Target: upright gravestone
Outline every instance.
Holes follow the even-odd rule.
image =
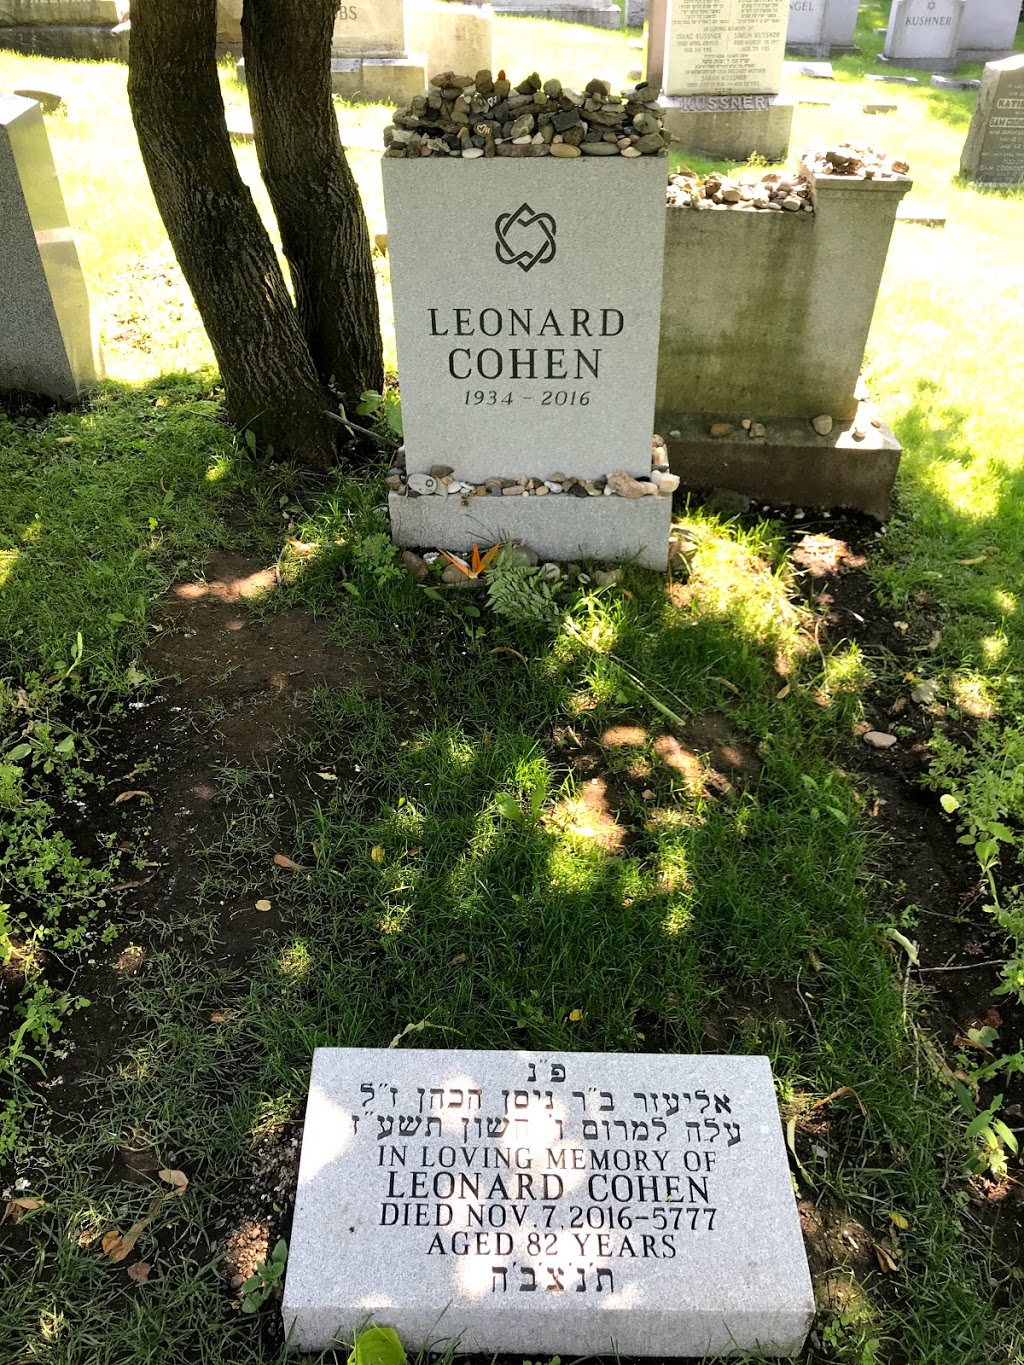
[[[893,0],[882,56],[882,60],[907,67],[939,71],[956,69],[958,37],[966,0]]]
[[[1021,17],[1021,6],[1017,0],[967,0],[958,38],[958,56],[961,61],[991,61],[1012,57],[1018,24]]]
[[[792,101],[779,97],[790,0],[668,0],[663,79],[667,127],[684,150],[743,161],[756,151],[771,160],[782,160],[787,153],[793,113]]]
[[[791,0],[786,42],[787,50],[796,55],[825,57],[856,51],[855,34],[858,11],[858,0]]]
[[[768,1058],[754,1057],[318,1049],[314,1056],[283,1305],[284,1327],[292,1348],[315,1352],[349,1340],[367,1321],[394,1328],[410,1351],[456,1345],[459,1352],[703,1358],[749,1351],[790,1358],[800,1351],[813,1317],[814,1303]]]
[[[980,91],[961,159],[961,173],[979,183],[1000,186],[1016,186],[1024,183],[1024,54],[985,65]]]
[[[34,101],[0,92],[0,358],[0,392],[24,393],[71,401],[102,372],[90,329],[89,301],[39,105]]]
[[[495,111],[516,100],[511,123],[476,124],[506,131],[503,142],[475,147],[467,128],[461,157],[440,138],[413,131],[431,111],[398,116],[383,171],[408,480],[389,496],[393,538],[404,546],[461,548],[523,538],[547,560],[636,558],[650,568],[666,567],[672,498],[656,495],[662,476],[651,469],[665,210],[665,163],[661,131],[647,132],[634,147],[621,131],[624,121],[635,139],[632,108],[605,95],[589,97],[549,82],[537,106],[528,95],[506,93]],[[494,95],[457,98],[477,120],[486,120]],[[657,131],[660,121],[638,104],[638,115]]]
[[[402,104],[423,93],[427,84],[427,60],[422,53],[410,53],[407,48],[404,0],[355,0],[354,4],[346,1],[337,8],[332,47],[332,83],[335,92],[348,99]]]
[[[491,69],[492,63],[493,10],[490,4],[457,3],[453,0],[408,0],[406,7],[406,32],[410,48],[425,55],[428,74],[451,72],[473,76],[482,69]]]

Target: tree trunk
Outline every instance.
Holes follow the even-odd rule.
[[[318,469],[327,469],[336,455],[335,429],[326,413],[328,406],[272,244],[236,164],[227,131],[216,63],[216,0],[132,0],[128,93],[132,114],[149,180],[175,254],[194,296],[219,365],[230,418],[281,457]]]
[[[357,186],[342,147],[331,92],[330,51],[338,0],[246,0],[242,20],[247,79],[259,164],[279,224],[283,248],[290,267],[300,323],[322,380],[337,387],[350,411],[366,389],[380,390],[384,381],[378,304],[368,231]]]

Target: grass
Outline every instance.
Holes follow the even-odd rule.
[[[54,85],[68,94],[69,114],[46,119],[114,377],[85,410],[39,418],[0,415],[0,819],[9,847],[0,867],[0,936],[14,940],[25,985],[14,992],[0,1124],[7,1168],[47,1205],[26,1215],[1,1270],[0,1358],[22,1365],[272,1361],[282,1353],[263,1316],[241,1317],[220,1274],[223,1241],[238,1214],[276,1224],[282,1210],[245,1208],[245,1190],[267,1152],[289,1147],[314,1045],[385,1045],[408,1024],[432,1023],[404,1045],[765,1052],[772,1058],[783,1114],[798,1121],[799,1184],[863,1246],[885,1245],[899,1264],[891,1276],[834,1255],[822,1272],[815,1362],[1011,1365],[1024,1356],[1020,1309],[990,1307],[1006,1269],[973,1223],[960,1173],[968,1147],[949,1091],[926,1063],[885,928],[894,926],[864,797],[842,764],[869,685],[888,680],[893,666],[844,645],[820,655],[777,529],[687,514],[695,546],[690,587],[631,570],[619,590],[574,583],[551,627],[522,626],[472,612],[469,597],[431,599],[362,548],[379,530],[380,484],[339,478],[324,488],[254,465],[223,423],[203,332],[163,239],[130,130],[121,68],[0,56],[0,85]],[[971,95],[895,86],[896,115],[868,117],[872,36],[863,57],[838,61],[836,84],[794,78],[793,93],[834,101],[830,110],[797,107],[794,145],[829,138],[881,141],[910,161],[921,200],[947,206],[946,232],[898,225],[869,346],[870,385],[907,448],[878,587],[903,617],[941,632],[917,670],[938,678],[951,710],[1021,726],[1021,373],[1008,359],[1024,350],[1019,254],[1024,199],[955,183]],[[283,585],[262,611],[301,606],[328,620],[338,644],[380,650],[393,684],[383,700],[344,688],[316,692],[314,729],[268,765],[221,773],[231,823],[202,857],[198,895],[143,923],[108,884],[126,876],[107,784],[119,767],[121,716],[149,691],[141,653],[167,584],[227,545],[281,558]],[[65,1019],[84,1010],[78,979],[142,941],[146,964],[115,996],[129,1033],[82,1100],[67,1106],[26,1055],[59,1075]],[[661,757],[671,733],[650,695],[690,716],[724,712],[761,775],[733,800],[713,799]],[[622,70],[636,60],[622,36],[499,18],[506,66],[585,77]],[[152,1278],[138,1287],[96,1253],[101,1235],[142,1215],[151,1191],[122,1177],[123,1136],[189,1173],[189,1197],[167,1202],[139,1244]],[[384,230],[374,143],[387,110],[339,108],[373,233]],[[217,953],[223,901],[258,935],[256,898],[273,900],[276,926],[244,967]],[[808,1138],[813,1105],[849,1085],[867,1110],[839,1099]],[[298,541],[323,547],[300,560],[282,546],[282,507]],[[88,845],[69,812],[94,813]],[[254,152],[238,148],[243,174],[256,185]],[[316,798],[292,805],[290,776]],[[245,99],[224,67],[228,104]],[[274,853],[290,856],[305,872],[274,867]],[[593,762],[608,799],[590,792]]]

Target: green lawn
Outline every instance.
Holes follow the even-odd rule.
[[[857,1365],[1016,1365],[1024,1356],[1019,1284],[976,1215],[962,1171],[975,1148],[937,1052],[917,1025],[926,998],[904,969],[916,925],[888,881],[871,798],[847,771],[855,728],[877,690],[905,684],[906,663],[823,634],[793,575],[784,529],[680,511],[692,547],[688,582],[631,570],[611,589],[574,579],[547,624],[506,622],[467,594],[424,594],[381,552],[381,481],[340,477],[325,487],[255,463],[222,422],[208,346],[155,214],[131,130],[121,68],[0,56],[0,85],[57,86],[70,112],[47,120],[113,376],[87,409],[45,417],[0,416],[0,862],[1,1184],[46,1203],[0,1229],[0,1359],[21,1365],[268,1362],[281,1356],[270,1307],[244,1317],[221,1271],[225,1243],[247,1219],[265,1245],[288,1212],[285,1192],[257,1212],[245,1200],[290,1142],[316,1044],[385,1045],[407,1025],[430,1021],[403,1046],[768,1052],[784,1117],[795,1122],[795,1185],[822,1225],[812,1238],[821,1315],[806,1360]],[[882,600],[923,644],[912,671],[940,682],[940,727],[991,716],[1003,736],[940,780],[982,832],[1001,826],[989,864],[1004,913],[1012,914],[1024,795],[1000,754],[1022,731],[1021,629],[1024,353],[1024,194],[983,193],[954,181],[973,96],[866,82],[870,55],[838,61],[836,83],[794,79],[792,92],[832,108],[797,107],[794,147],[832,137],[877,143],[909,159],[921,202],[947,209],[944,232],[898,224],[868,350],[869,385],[906,446],[896,514],[872,567]],[[176,754],[139,752],[135,711],[152,696],[143,654],[172,579],[195,576],[213,550],[232,548],[281,566],[281,584],[255,615],[305,609],[349,650],[374,650],[389,684],[381,697],[351,685],[316,688],[313,725],[266,758],[218,773],[220,824],[191,851],[188,891],[140,908],[130,886],[160,860],[160,809],[113,803],[124,782],[160,791]],[[580,79],[636,65],[625,37],[536,22],[498,20],[504,65]],[[143,1217],[157,1179],[127,1171],[123,1151],[150,1153],[190,1176],[188,1195],[164,1203],[138,1243],[151,1277],[138,1286],[99,1253],[102,1234]],[[730,795],[672,756],[713,715],[739,748],[750,775]],[[387,110],[339,108],[373,233],[384,230],[375,145]],[[93,1014],[117,1038],[105,1065],[66,1101],[59,1084],[66,1044]],[[195,702],[188,721],[213,753],[229,708]],[[111,966],[136,952],[142,965],[111,986]],[[265,211],[251,147],[238,160]],[[860,106],[884,96],[900,111],[872,118]],[[1008,1106],[1022,1099],[1012,1070],[998,1084]],[[225,66],[225,98],[241,109],[245,98]],[[224,952],[225,926],[251,943]]]

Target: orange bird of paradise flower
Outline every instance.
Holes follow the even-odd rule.
[[[469,579],[478,579],[490,566],[501,547],[503,542],[498,542],[481,556],[478,545],[473,544],[469,563],[445,550],[439,552]]]

